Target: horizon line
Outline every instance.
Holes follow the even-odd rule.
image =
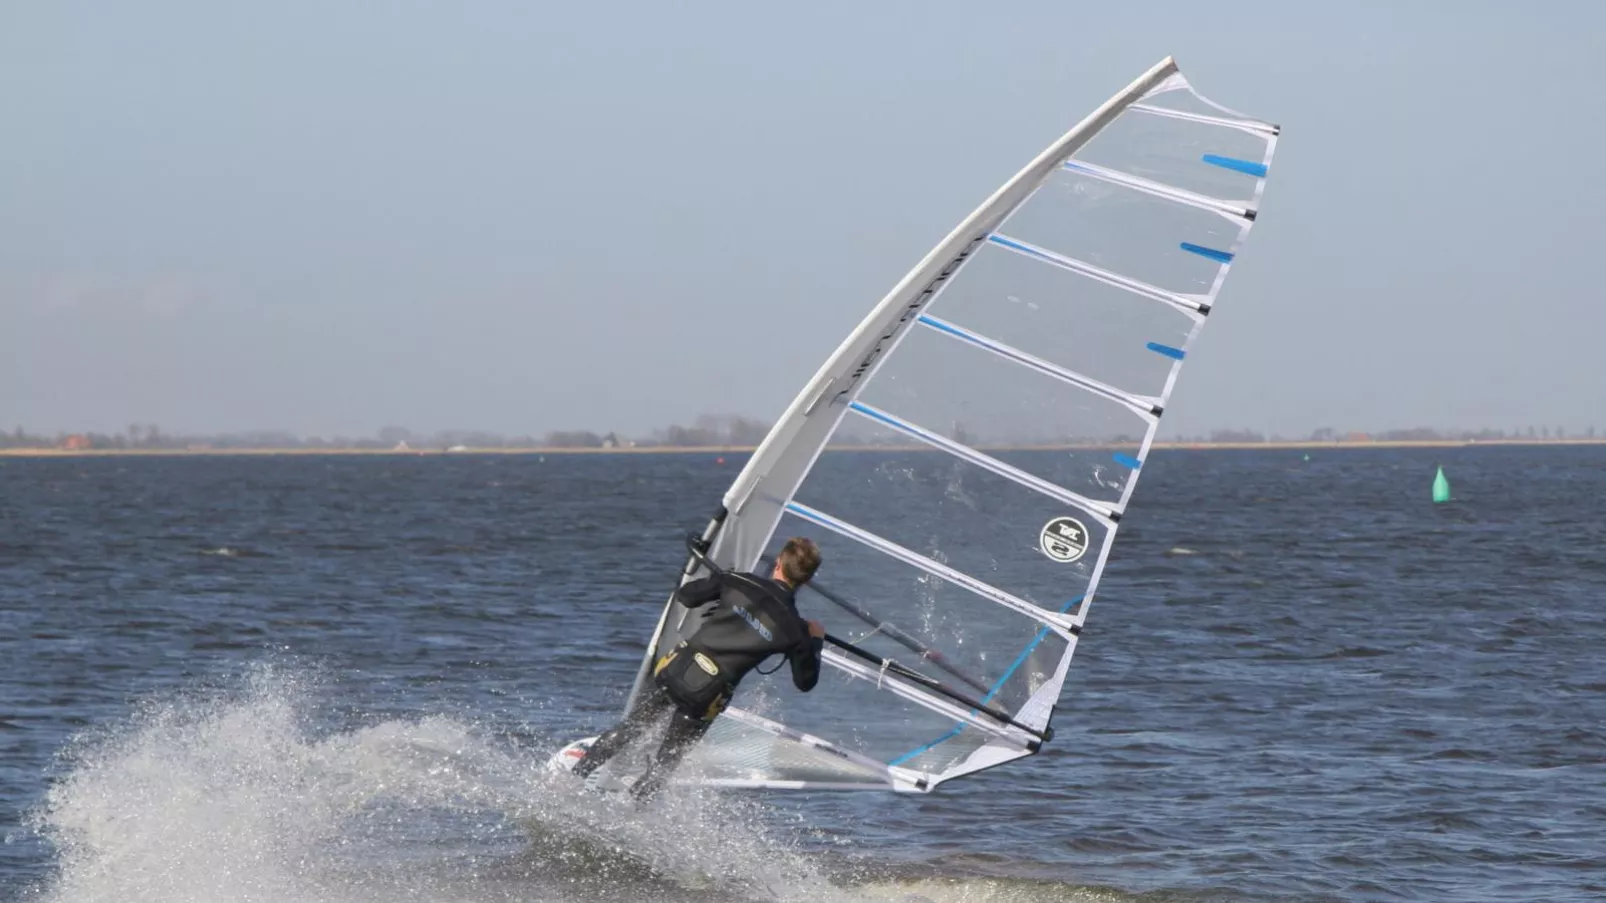
[[[757,445],[651,446],[583,447],[545,446],[516,447],[390,448],[328,447],[285,447],[85,448],[38,447],[0,448],[0,457],[219,456],[261,456],[284,455],[314,456],[399,455],[405,456],[532,455],[752,454]],[[1452,448],[1472,446],[1565,446],[1606,445],[1606,438],[1582,438],[1540,439],[1336,440],[1294,440],[1251,442],[1172,441],[1151,443],[1149,451],[1227,450],[1373,449],[1384,448]],[[1138,443],[1093,443],[1083,444],[1011,445],[976,445],[976,450],[1000,452],[1103,451],[1137,448]],[[898,452],[939,452],[943,450],[925,445],[875,445],[828,444],[824,451]]]

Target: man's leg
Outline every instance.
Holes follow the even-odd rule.
[[[580,778],[587,777],[633,742],[667,710],[673,706],[673,702],[662,689],[655,686],[638,700],[638,704],[618,725],[599,736],[571,771]]]
[[[672,775],[679,763],[704,735],[728,700],[727,696],[710,708],[705,717],[693,716],[677,706],[660,746],[642,777],[631,787],[630,792],[636,799],[644,801],[656,794]]]

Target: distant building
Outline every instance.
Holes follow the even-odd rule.
[[[64,450],[73,451],[87,450],[91,448],[91,443],[87,436],[80,434],[74,434],[66,437],[61,446]]]

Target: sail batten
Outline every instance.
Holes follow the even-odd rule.
[[[1093,164],[1069,161],[1062,165],[1070,171],[1084,174],[1109,183],[1119,185],[1172,201],[1240,218],[1254,218],[1254,212],[1246,206],[1199,194],[1180,188]],[[1235,160],[1239,165],[1216,164],[1235,171],[1250,172],[1250,164]],[[1226,160],[1212,155],[1204,155],[1204,161],[1214,163],[1218,160]]]
[[[1131,110],[1164,117],[1179,119],[1196,123],[1240,129],[1274,136],[1280,134],[1280,129],[1276,125],[1252,120],[1229,118],[1160,107],[1147,104],[1133,104]]]
[[[1021,485],[1080,509],[1106,522],[1113,522],[1121,512],[1028,473],[975,449],[941,436],[932,431],[855,400],[850,406],[854,412],[888,425],[898,431],[955,456],[979,465]]]
[[[1092,264],[1046,250],[1004,234],[994,234],[988,238],[993,243],[1019,253],[1128,291],[1134,294],[1169,304],[1190,313],[1202,313],[1208,310],[1208,305],[1197,299],[1164,290],[1096,266]]]
[[[945,334],[985,349],[1014,363],[1040,371],[1069,384],[1091,391],[1126,405],[1141,416],[1157,418],[1161,411],[1156,399],[1139,397],[1069,369],[1039,358],[1005,343],[928,314],[919,317],[919,323]]]
[[[1052,735],[1047,729],[1111,549],[1180,370],[1258,216],[1279,128],[1219,106],[1196,92],[1167,58],[1105,102],[1005,182],[891,289],[803,387],[729,488],[705,531],[709,559],[721,567],[747,569],[772,558],[789,535],[812,535],[826,553],[821,577],[867,603],[830,609],[803,593],[804,615],[832,625],[897,624],[857,638],[867,661],[828,650],[819,684],[810,693],[796,693],[784,676],[750,678],[692,756],[689,778],[712,786],[928,792],[944,782],[1028,756]],[[976,699],[900,677],[885,662],[916,665],[927,655],[985,694]],[[696,621],[671,598],[638,673],[637,690],[650,678],[650,661],[684,637]]]

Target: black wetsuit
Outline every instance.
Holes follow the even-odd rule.
[[[722,712],[742,678],[772,654],[783,654],[789,659],[794,686],[807,693],[818,681],[823,639],[809,636],[807,623],[797,612],[792,589],[787,584],[751,574],[720,574],[685,583],[676,593],[676,600],[694,610],[717,600],[717,604],[701,612],[701,621],[684,642],[655,662],[653,688],[644,691],[622,722],[599,737],[575,766],[575,774],[586,777],[627,746],[671,708],[675,712],[655,757],[631,791],[638,798],[647,798],[659,789],[682,758]]]

